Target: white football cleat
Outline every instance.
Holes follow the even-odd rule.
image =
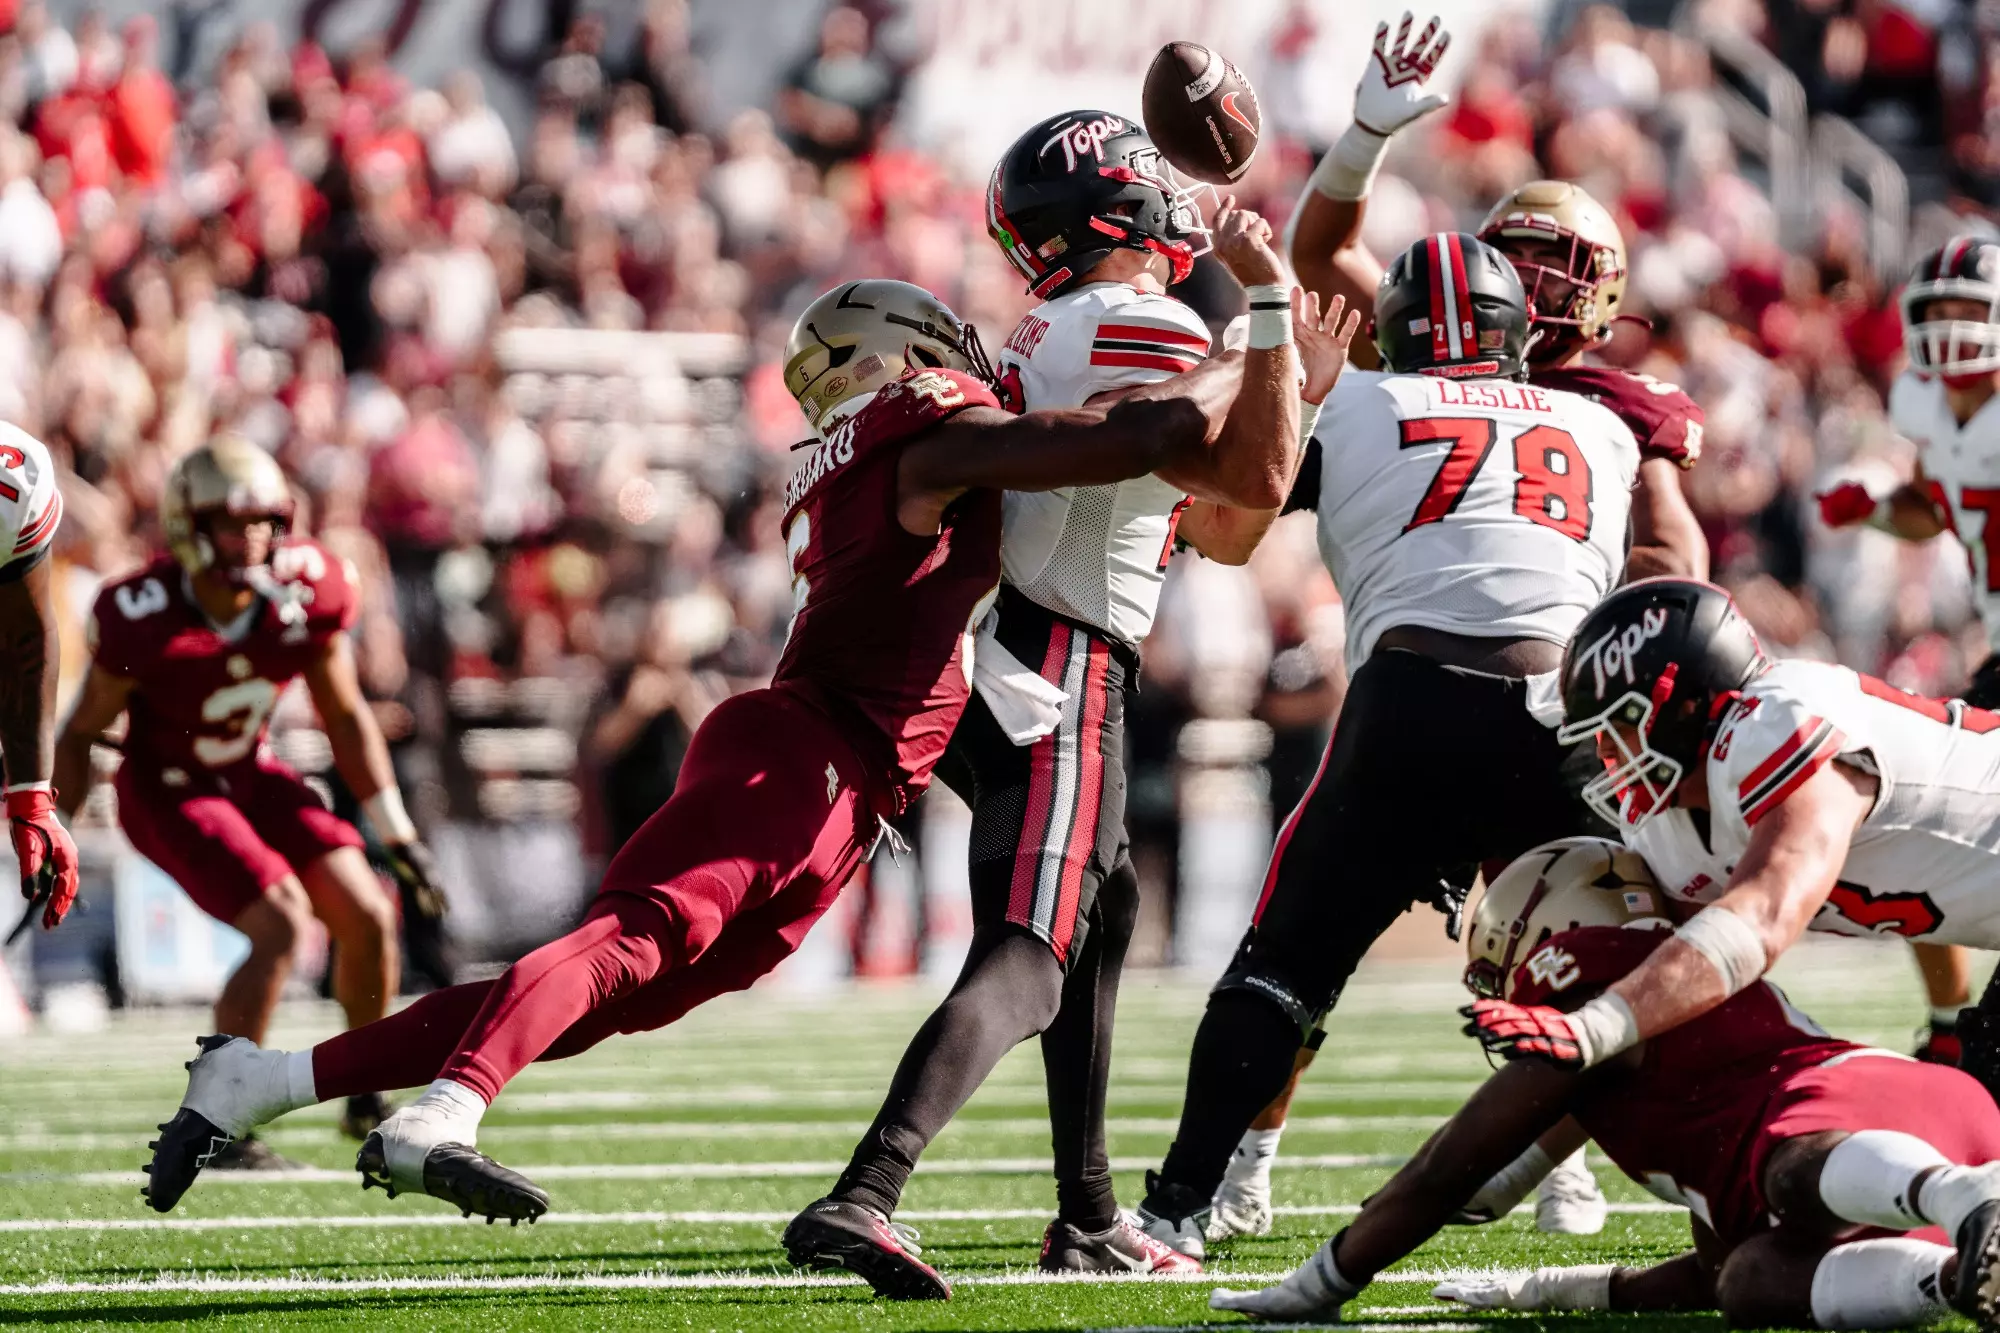
[[[161,1136],[150,1145],[155,1155],[146,1168],[150,1183],[141,1190],[156,1211],[169,1212],[204,1167],[257,1126],[291,1109],[288,1056],[285,1052],[263,1050],[247,1039],[219,1034],[197,1039],[201,1053],[185,1066],[191,1077],[177,1114],[160,1126]]]
[[[1558,1164],[1540,1183],[1537,1190],[1536,1218],[1538,1229],[1544,1233],[1572,1235],[1596,1235],[1604,1229],[1608,1214],[1608,1203],[1586,1163],[1583,1149],[1579,1149]]]
[[[1205,1235],[1207,1241],[1213,1243],[1239,1237],[1264,1236],[1272,1230],[1273,1222],[1270,1181],[1266,1178],[1237,1181],[1225,1178],[1215,1194]]]

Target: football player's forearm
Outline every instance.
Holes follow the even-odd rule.
[[[1707,540],[1682,491],[1675,464],[1660,458],[1641,463],[1639,484],[1632,508],[1632,549],[1628,555],[1624,581],[1660,576],[1706,580],[1710,566]]]
[[[1336,296],[1344,298],[1349,308],[1369,312],[1382,274],[1382,267],[1360,238],[1368,200],[1334,200],[1308,184],[1295,211],[1287,239],[1288,256],[1301,288],[1318,294],[1323,306]],[[1359,368],[1371,370],[1379,367],[1379,353],[1370,339],[1358,337],[1349,349],[1350,360]]]
[[[1612,1276],[1609,1288],[1611,1310],[1621,1312],[1712,1310],[1715,1305],[1714,1279],[1695,1251],[1691,1250],[1674,1258],[1644,1269],[1620,1268]]]
[[[334,765],[342,780],[358,801],[366,801],[381,792],[396,789],[397,783],[386,741],[365,706],[344,714],[323,718],[324,724],[333,755]]]
[[[1567,1114],[1568,1105],[1582,1075],[1538,1060],[1508,1064],[1487,1080],[1468,1101],[1365,1206],[1345,1234],[1335,1259],[1344,1275],[1356,1281],[1373,1276],[1429,1240],[1494,1175]]]
[[[0,759],[4,759],[5,780],[8,787],[52,780],[54,752],[55,693],[59,674],[59,640],[34,597],[8,599],[7,615],[0,616]]]
[[[1242,386],[1224,422],[1221,435],[1211,453],[1214,496],[1208,497],[1247,510],[1273,509],[1284,505],[1297,469],[1300,450],[1297,358],[1289,341],[1276,347],[1246,349]]]
[[[93,737],[66,729],[54,747],[52,766],[52,781],[57,793],[57,807],[66,818],[73,815],[88,797],[92,784],[91,754]]]
[[[1884,506],[1888,523],[1895,534],[1907,540],[1920,541],[1931,539],[1946,531],[1947,527],[1929,491],[1923,486],[1913,483],[1900,486],[1888,496]]]

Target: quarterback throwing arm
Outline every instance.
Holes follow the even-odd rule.
[[[0,425],[0,756],[4,756],[5,802],[12,845],[19,865],[22,894],[31,904],[18,929],[25,929],[38,906],[43,927],[52,928],[64,918],[79,890],[75,846],[56,816],[53,780],[55,700],[59,671],[59,645],[48,560],[63,511],[52,460],[43,444],[11,425]]]

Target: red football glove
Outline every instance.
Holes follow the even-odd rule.
[[[1816,496],[1822,520],[1829,527],[1839,528],[1865,522],[1875,514],[1879,502],[1858,482],[1846,482]]]
[[[20,865],[22,896],[43,906],[42,921],[45,929],[52,929],[60,923],[74,902],[79,889],[78,853],[70,836],[54,814],[54,793],[44,790],[10,790],[4,795],[12,845]]]
[[[1586,1067],[1583,1045],[1568,1017],[1556,1009],[1540,1006],[1522,1006],[1503,1000],[1483,999],[1459,1010],[1469,1020],[1463,1032],[1478,1039],[1486,1050],[1512,1060],[1533,1057],[1545,1059],[1561,1067],[1580,1070]]]

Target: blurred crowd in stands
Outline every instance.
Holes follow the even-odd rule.
[[[513,135],[467,71],[438,89],[409,87],[374,45],[333,55],[253,26],[199,84],[177,87],[157,65],[154,21],[54,23],[38,0],[0,0],[0,414],[45,439],[68,470],[60,584],[72,614],[65,675],[87,663],[82,621],[98,581],[137,563],[156,542],[155,496],[171,459],[225,425],[272,449],[299,484],[312,531],[363,570],[361,661],[421,824],[545,821],[581,827],[584,856],[602,858],[667,795],[691,730],[718,699],[763,680],[778,654],[790,600],[777,497],[802,425],[777,359],[794,313],[832,281],[863,275],[900,277],[937,290],[997,346],[1030,302],[983,230],[984,163],[948,166],[905,147],[893,115],[912,54],[875,41],[880,6],[832,7],[770,108],[712,119],[684,0],[649,0],[630,56],[607,57],[601,24],[582,16],[542,64],[531,125]],[[1882,408],[1902,358],[1893,294],[1901,275],[1871,271],[1859,218],[1833,209],[1802,246],[1784,235],[1767,186],[1739,165],[1714,110],[1702,47],[1602,7],[1560,8],[1560,32],[1504,15],[1452,52],[1465,77],[1453,106],[1400,139],[1369,210],[1368,239],[1385,258],[1426,230],[1475,224],[1496,194],[1537,174],[1578,180],[1618,214],[1632,243],[1631,312],[1605,356],[1684,386],[1708,411],[1705,451],[1685,484],[1712,542],[1716,570],[1782,651],[1839,658],[1925,692],[1951,691],[1982,655],[1958,550],[1820,528],[1810,496],[1839,476],[1889,479],[1911,465]],[[1278,819],[1308,781],[1341,692],[1339,604],[1300,516],[1284,522],[1246,571],[1178,559],[1133,712],[1133,830],[1149,883],[1171,895],[1175,833],[1189,775],[1219,756],[1264,754]],[[1748,31],[1798,71],[1815,104],[1890,125],[1948,159],[1954,200],[1913,214],[1912,257],[2000,189],[1993,4],[1872,0],[1699,0],[1702,19]],[[1297,4],[1264,52],[1241,52],[1279,125],[1313,44],[1313,6]],[[1321,146],[1271,135],[1240,194],[1281,222]],[[1217,325],[1237,311],[1234,286],[1204,263],[1185,295]],[[311,767],[311,717],[302,702],[281,720],[281,743]],[[1164,926],[1140,950],[1166,956]]]

